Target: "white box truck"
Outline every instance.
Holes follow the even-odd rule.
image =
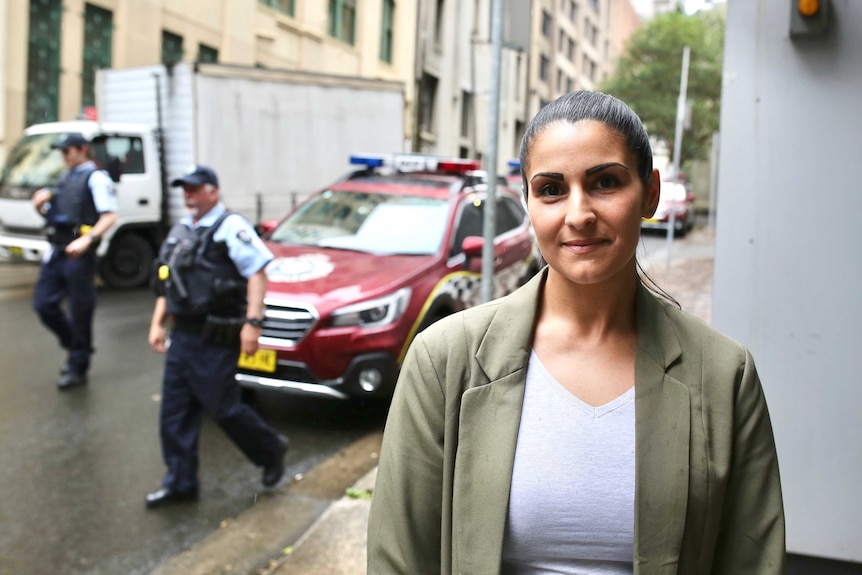
[[[0,254],[10,257],[38,260],[48,247],[43,220],[29,202],[34,190],[53,185],[64,167],[61,154],[49,146],[65,134],[77,131],[91,140],[95,161],[113,174],[119,206],[117,225],[105,236],[99,248],[101,278],[109,287],[133,287],[147,283],[154,256],[166,230],[184,213],[182,190],[167,185],[197,163],[211,166],[218,172],[222,197],[229,208],[256,222],[279,217],[310,193],[351,171],[348,158],[354,153],[404,151],[404,86],[399,82],[217,64],[181,63],[168,67],[156,66],[98,71],[96,80],[97,120],[48,123],[30,126],[9,154],[0,179]]]

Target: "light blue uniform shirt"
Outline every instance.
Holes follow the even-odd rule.
[[[274,256],[259,237],[249,222],[242,216],[238,214],[232,214],[225,219],[213,235],[213,241],[222,241],[227,245],[229,257],[243,276],[249,278],[260,270],[272,260]],[[184,216],[179,222],[193,229],[204,227],[211,227],[226,210],[225,204],[220,202],[194,224],[191,215]]]
[[[85,170],[96,169],[89,178],[88,183],[94,202],[96,209],[98,213],[118,211],[118,205],[114,191],[113,182],[108,174],[103,170],[98,169],[93,161],[87,161],[70,170],[73,173]]]

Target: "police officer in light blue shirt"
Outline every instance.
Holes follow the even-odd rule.
[[[56,335],[61,345],[68,354],[57,385],[59,389],[66,389],[86,383],[92,352],[92,322],[96,301],[95,277],[97,270],[96,249],[103,234],[113,226],[117,217],[117,202],[110,177],[90,159],[90,143],[82,134],[71,133],[51,146],[61,150],[68,169],[62,174],[55,188],[38,190],[32,197],[33,206],[45,217],[51,246],[43,259],[35,288],[33,306],[43,324]],[[66,298],[66,311],[61,307]]]
[[[218,178],[213,170],[205,166],[197,166],[186,175],[173,181],[171,185],[183,187],[187,215],[171,229],[160,250],[155,286],[157,298],[149,332],[149,343],[154,350],[166,353],[160,416],[160,434],[163,456],[167,469],[160,488],[146,496],[146,506],[150,508],[197,499],[199,490],[197,448],[203,411],[208,412],[251,461],[263,469],[262,483],[266,487],[274,487],[284,475],[288,440],[265,424],[254,410],[240,400],[240,389],[235,377],[240,351],[252,356],[257,350],[264,314],[263,301],[267,283],[264,267],[273,257],[245,217],[228,211],[219,199]],[[169,321],[172,327],[169,346],[165,326]]]

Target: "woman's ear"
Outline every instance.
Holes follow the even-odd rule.
[[[661,179],[658,169],[654,169],[649,183],[646,189],[646,193],[643,213],[641,217],[648,218],[652,217],[657,209],[660,197]]]

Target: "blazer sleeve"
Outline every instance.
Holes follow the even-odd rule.
[[[439,574],[441,567],[441,532],[443,473],[443,434],[445,414],[442,379],[438,374],[420,334],[411,345],[403,363],[386,424],[377,476],[372,498],[368,528],[367,571],[376,575],[399,574]]]
[[[771,424],[763,391],[751,354],[746,350],[740,378],[735,391],[731,466],[714,557],[713,574],[742,575],[778,575],[784,572],[785,558],[785,522],[777,456]]]

